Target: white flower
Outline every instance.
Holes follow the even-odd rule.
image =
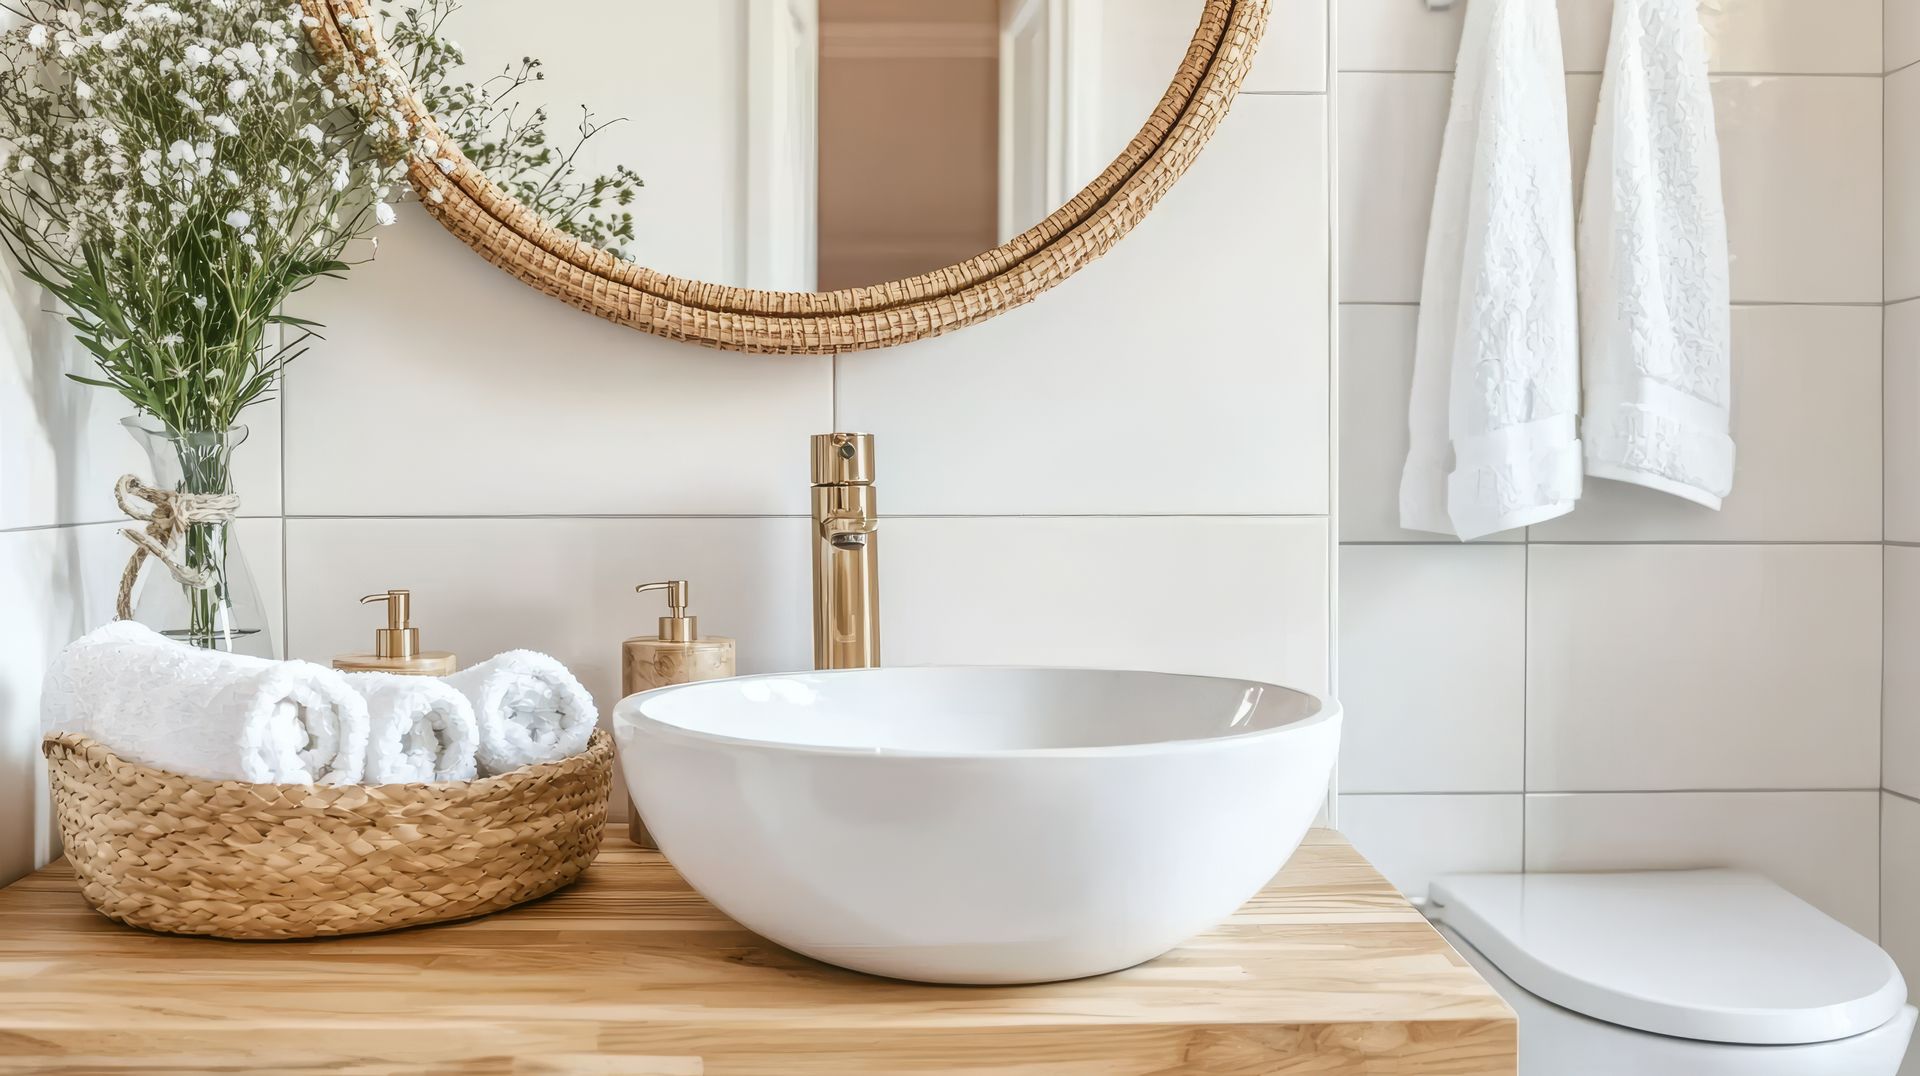
[[[314,124],[308,123],[297,131],[297,135],[308,140],[314,147],[319,148],[324,142],[324,133]]]
[[[166,159],[169,164],[174,164],[191,166],[195,163],[196,158],[193,146],[184,140],[174,140],[167,149]]]
[[[50,37],[46,26],[36,24],[27,32],[26,39],[29,46],[37,50],[45,48]]]
[[[224,219],[226,224],[236,229],[245,229],[251,222],[251,215],[243,209],[234,209],[227,214]]]
[[[205,311],[208,305],[207,299],[202,296],[196,296],[192,299],[192,303],[197,311]]]
[[[177,333],[169,333],[159,339],[159,343],[164,346],[176,346],[183,343],[183,337]]]
[[[249,91],[250,83],[243,79],[238,79],[228,83],[226,87],[226,96],[229,101],[236,103],[242,100]]]
[[[238,187],[241,182],[240,176],[233,170],[229,168],[221,168],[220,173],[222,178],[228,185]]]
[[[175,93],[175,98],[192,111],[196,113],[204,112],[204,106],[196,99],[182,90]]]
[[[439,188],[435,187],[428,192],[428,199],[435,204],[440,204],[444,202],[444,194]]]
[[[394,224],[397,218],[394,210],[391,205],[385,202],[379,202],[374,205],[375,218],[380,225],[385,226]]]
[[[118,146],[121,137],[117,128],[107,126],[101,128],[98,133],[99,141],[108,146]]]
[[[205,65],[211,61],[212,55],[210,50],[200,44],[189,44],[183,52],[182,63],[189,70],[194,70]]]
[[[455,164],[453,160],[449,158],[442,157],[435,160],[435,164],[443,174],[451,174],[455,169]]]
[[[99,42],[100,47],[105,51],[111,52],[117,50],[124,40],[127,32],[123,29],[119,29],[102,36]]]
[[[252,247],[256,245],[256,237],[252,232],[248,232],[241,235],[241,242],[248,247]]]
[[[223,114],[216,114],[207,117],[208,124],[219,133],[234,138],[240,134],[240,129],[233,119]]]

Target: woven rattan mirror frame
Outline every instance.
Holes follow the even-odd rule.
[[[821,354],[887,347],[951,331],[1026,303],[1105,253],[1148,213],[1197,156],[1224,118],[1251,64],[1268,19],[1270,0],[1208,0],[1181,67],[1154,112],[1118,158],[1074,198],[1042,222],[994,250],[938,271],[880,285],[818,293],[759,291],[673,277],[615,257],[552,227],[499,188],[455,150],[450,174],[425,161],[412,161],[408,177],[430,214],[487,260],[537,289],[592,314],[664,337],[749,353]],[[337,20],[369,16],[368,0],[300,0],[320,24],[310,32],[321,53],[336,56],[345,47]],[[416,98],[400,102],[401,111],[444,146],[446,141]]]

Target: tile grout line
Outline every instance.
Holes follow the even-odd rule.
[[[1477,548],[1496,549],[1522,546],[1685,547],[1743,547],[1747,546],[1845,548],[1877,548],[1883,544],[1900,545],[1920,545],[1915,542],[1884,542],[1871,538],[1844,540],[1730,539],[1624,539],[1540,540],[1462,543],[1457,541],[1393,540],[1362,540],[1342,541],[1342,545],[1359,547],[1414,548]]]
[[[1882,309],[1887,306],[1920,300],[1920,295],[1899,300],[1821,300],[1807,301],[1785,300],[1736,300],[1729,303],[1731,310],[1752,309]],[[1345,307],[1417,308],[1420,304],[1419,299],[1378,299],[1374,300],[1342,299],[1339,305]]]
[[[1882,79],[1914,65],[1910,63],[1892,72],[1852,71],[1777,71],[1709,70],[1709,79]],[[1455,68],[1351,68],[1338,70],[1335,75],[1392,76],[1455,76]],[[1603,77],[1604,71],[1596,69],[1570,69],[1563,71],[1567,77]]]
[[[1864,786],[1858,787],[1704,788],[1560,789],[1451,790],[1439,791],[1344,791],[1343,796],[1370,797],[1461,797],[1518,796],[1525,798],[1564,796],[1682,795],[1688,796],[1729,795],[1877,794],[1882,792],[1920,803],[1920,797],[1906,795],[1890,789]]]
[[[291,658],[290,635],[291,614],[290,571],[287,514],[288,491],[286,450],[288,421],[286,401],[288,384],[286,371],[282,368],[279,398],[277,402],[279,413],[279,435],[280,505],[281,588],[282,626],[280,644],[280,654],[283,659]],[[285,325],[280,327],[280,338],[284,347]]]
[[[1327,638],[1327,688],[1331,698],[1338,700],[1340,693],[1342,603],[1340,583],[1341,549],[1339,538],[1342,344],[1339,293],[1340,250],[1339,233],[1339,99],[1333,69],[1337,64],[1339,5],[1329,0],[1324,6],[1326,12],[1321,79],[1326,96],[1323,105],[1323,168],[1326,252],[1324,261],[1327,289],[1327,482],[1326,503],[1328,512],[1326,564]],[[1337,754],[1324,803],[1329,827],[1339,828],[1340,769]]]

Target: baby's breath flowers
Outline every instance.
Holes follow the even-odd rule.
[[[349,242],[392,218],[391,200],[404,165],[389,148],[406,140],[405,130],[369,122],[337,88],[351,73],[320,66],[310,53],[301,8],[281,0],[130,0],[113,6],[79,0],[7,0],[15,24],[0,43],[0,237],[23,272],[64,304],[78,338],[98,360],[100,377],[79,379],[116,390],[175,432],[221,432],[232,426],[242,408],[267,396],[284,365],[300,352],[313,326],[280,310],[288,296],[320,277],[341,274]]]
[[[602,127],[584,113],[576,141],[558,150],[548,142],[544,109],[521,110],[513,92],[540,77],[538,60],[528,59],[481,84],[458,80],[463,56],[439,31],[459,0],[421,0],[382,12],[387,49],[381,52],[372,18],[341,16],[337,35],[347,48],[331,63],[318,61],[307,36],[321,24],[290,0],[0,0],[14,24],[0,39],[0,238],[24,273],[65,305],[78,340],[97,358],[100,376],[75,379],[115,390],[176,433],[225,432],[243,408],[266,397],[318,326],[283,312],[284,301],[316,279],[345,273],[350,243],[397,219],[394,208],[409,157],[452,172],[455,156],[411,124],[401,104],[414,93],[470,161],[565,231],[610,250],[634,237],[629,205],[641,180],[624,167],[611,176],[579,177],[573,165],[580,146]]]

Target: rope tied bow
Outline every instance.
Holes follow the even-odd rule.
[[[132,594],[141,566],[149,556],[159,561],[185,587],[204,590],[213,586],[215,581],[206,571],[184,564],[184,540],[190,526],[230,522],[241,503],[237,493],[196,494],[155,488],[142,483],[135,475],[123,475],[116,483],[114,491],[119,510],[132,519],[148,524],[144,529],[124,528],[121,533],[137,546],[121,576],[116,606],[116,619],[132,619]]]

